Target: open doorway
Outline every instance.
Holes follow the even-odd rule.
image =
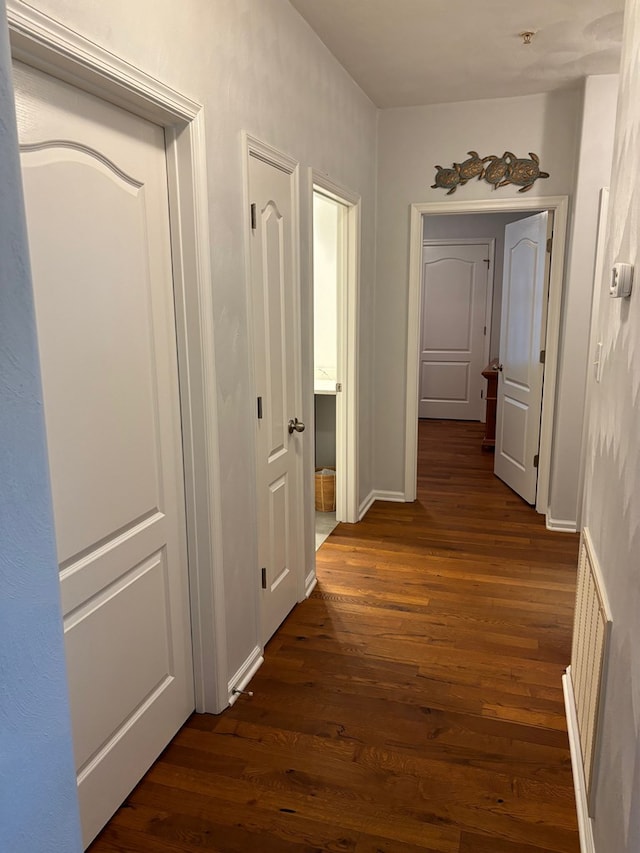
[[[357,300],[359,243],[359,198],[314,175],[313,186],[313,204],[314,376],[314,427],[315,511],[316,550],[339,522],[353,522],[357,520],[356,405]]]
[[[499,354],[505,226],[526,216],[530,213],[489,213],[491,214],[427,215],[423,216],[423,237],[421,293],[419,390],[418,411],[419,418],[486,421],[486,381],[481,373]]]
[[[484,437],[477,447],[495,453],[494,473],[529,504],[535,504],[543,382],[548,282],[548,256],[551,250],[552,213],[535,211],[526,213],[480,214],[432,217],[424,216],[422,275],[418,417],[422,420],[485,422]]]
[[[504,451],[499,454],[500,461],[515,459],[520,477],[520,446],[535,479],[524,488],[510,482],[496,464],[496,473],[541,513],[547,510],[552,417],[554,397],[566,218],[566,198],[521,199],[460,203],[412,205],[411,269],[407,364],[406,500],[415,499],[418,417],[483,421],[487,418],[487,384],[483,377],[494,371],[503,418]],[[505,390],[528,386],[519,375],[514,382],[501,372],[500,354],[525,340],[527,327],[513,323],[513,306],[527,289],[510,277],[516,254],[531,274],[538,269],[537,302],[519,308],[538,312],[527,344],[532,373],[539,374],[539,399],[534,401],[506,399]],[[514,245],[507,246],[505,281],[514,294],[502,297],[505,228]],[[525,413],[537,427],[534,452],[530,452],[532,430],[525,424]],[[443,269],[457,270],[453,288]],[[552,256],[549,227],[552,221],[556,222]],[[530,234],[515,224],[529,222]],[[542,376],[547,388],[542,398]],[[534,339],[544,343],[537,348]]]

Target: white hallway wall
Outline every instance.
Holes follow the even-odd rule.
[[[258,593],[253,440],[255,411],[249,364],[245,271],[241,130],[245,130],[282,150],[301,162],[302,216],[302,316],[312,318],[310,292],[309,195],[307,191],[307,167],[314,167],[362,196],[361,338],[360,359],[360,496],[371,491],[371,416],[367,401],[371,400],[372,290],[374,275],[374,211],[376,156],[376,109],[286,0],[183,0],[179,3],[158,3],[154,0],[111,0],[99,3],[82,0],[33,0],[32,5],[206,106],[206,116],[216,358],[219,399],[223,541],[228,641],[228,670],[231,677],[259,643],[255,601]],[[303,368],[311,378],[314,364],[309,335],[304,337]],[[305,393],[305,405],[310,409],[313,398],[311,381]],[[313,502],[313,480],[304,499]],[[293,413],[310,422],[312,412]]]
[[[586,372],[592,361],[588,351],[600,192],[610,181],[619,79],[617,74],[588,77],[585,81],[579,152],[563,306],[560,365],[555,414],[556,432],[550,493],[552,523],[576,522],[580,497],[577,490],[576,476],[581,462],[581,438],[584,416]]]
[[[602,382],[593,386],[589,416],[584,524],[589,526],[612,608],[613,624],[604,709],[604,728],[600,767],[597,775],[594,830],[597,853],[636,853],[640,848],[640,603],[640,282],[639,277],[640,251],[640,67],[640,0],[628,0],[627,5],[619,103],[604,270],[619,260],[636,265],[635,289],[630,299],[614,300],[607,295],[606,280],[601,283],[598,331],[603,344]]]
[[[559,387],[572,402],[556,411],[556,439],[552,455],[550,518],[576,521],[580,439],[583,418],[586,344],[588,336],[598,198],[591,189],[596,182],[600,187],[609,167],[595,158],[612,140],[612,122],[598,124],[591,117],[603,103],[604,116],[609,116],[615,96],[615,81],[586,90],[594,111],[588,111],[588,124],[598,143],[580,153],[584,93],[582,89],[524,97],[385,110],[380,113],[378,144],[378,246],[375,309],[375,340],[385,340],[385,348],[375,350],[374,374],[376,378],[374,408],[374,478],[377,488],[404,492],[404,421],[409,242],[409,205],[413,202],[474,199],[518,198],[518,187],[508,187],[495,191],[485,182],[472,181],[448,198],[441,189],[431,189],[436,165],[448,166],[472,148],[482,155],[503,153],[505,149],[524,156],[531,150],[540,156],[542,168],[550,173],[550,178],[537,181],[527,197],[568,195],[582,235],[573,242],[563,300],[563,331],[565,338],[559,360]],[[590,189],[579,196],[580,209],[575,209],[574,199],[579,164]],[[589,259],[580,263],[580,251]],[[586,178],[592,168],[594,177]]]

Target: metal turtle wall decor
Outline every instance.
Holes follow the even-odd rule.
[[[507,185],[518,186],[521,193],[529,191],[537,179],[549,178],[549,173],[541,170],[539,156],[529,151],[529,158],[520,158],[506,150],[501,157],[493,154],[481,158],[477,151],[468,151],[468,158],[460,163],[454,162],[451,168],[436,165],[435,181],[431,188],[447,189],[447,195],[451,195],[461,186],[476,177],[492,185],[494,190]]]

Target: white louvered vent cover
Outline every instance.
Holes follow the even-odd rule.
[[[589,533],[585,527],[582,538],[578,569],[576,605],[571,662],[571,671],[578,723],[579,733],[590,814],[592,813],[594,768],[598,742],[598,733],[605,665],[611,622],[611,616],[599,568]]]

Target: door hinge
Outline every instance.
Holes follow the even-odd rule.
[[[482,388],[480,393],[481,399],[484,399],[484,393]]]
[[[341,382],[336,382],[336,384],[335,389],[337,393],[339,393],[343,391],[343,386]]]
[[[547,253],[551,254],[552,251],[553,239],[552,237],[548,237],[546,245],[546,249]]]
[[[250,215],[251,229],[256,231],[257,225],[257,215],[256,204],[252,203],[250,207]]]
[[[534,457],[533,464],[534,468],[538,468],[539,466],[539,454],[536,454]]]
[[[483,331],[483,335],[486,336],[487,332],[487,327],[485,324]]]
[[[263,408],[262,397],[258,395],[257,400],[257,415],[258,419],[262,419],[263,417]]]
[[[262,589],[267,589],[267,571],[265,566],[261,570],[261,583]]]
[[[540,362],[541,364],[545,364],[546,356],[546,349],[545,351],[544,349],[540,351]]]

